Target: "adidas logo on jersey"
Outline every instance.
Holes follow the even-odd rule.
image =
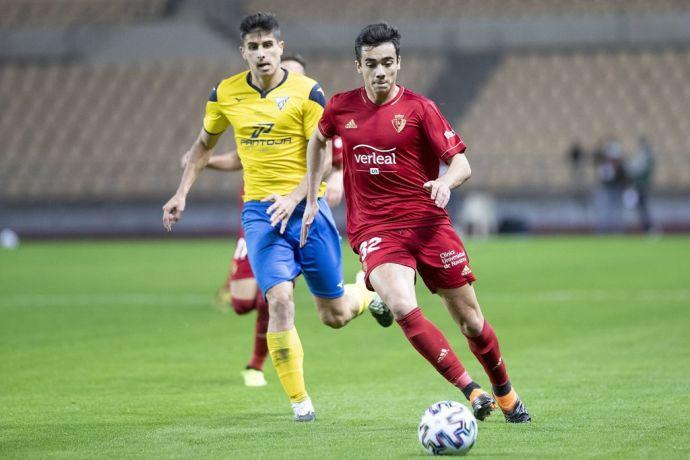
[[[471,269],[470,269],[469,265],[465,265],[461,273],[461,276],[466,276],[472,273]]]
[[[354,120],[355,119],[351,119],[345,126],[346,129],[353,129],[357,128],[357,126]]]

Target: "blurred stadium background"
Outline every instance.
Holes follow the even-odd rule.
[[[655,156],[650,205],[656,232],[690,231],[690,0],[411,0],[353,1],[321,0],[117,0],[0,0],[0,226],[33,237],[160,235],[160,206],[174,192],[181,173],[178,160],[199,132],[206,97],[216,81],[245,68],[237,49],[239,19],[247,12],[270,10],[278,15],[288,51],[306,56],[308,71],[329,94],[361,85],[352,65],[354,36],[363,25],[381,19],[398,26],[403,36],[401,83],[434,99],[467,141],[474,176],[455,199],[452,212],[495,231],[588,232],[596,230],[640,230],[633,199],[624,211],[620,200],[597,207],[597,192],[602,188],[594,154],[608,138],[620,140],[623,166],[630,164],[640,136],[648,138]],[[240,221],[234,212],[241,175],[210,172],[203,174],[191,194],[185,218],[176,230],[180,235],[235,233]],[[621,222],[600,223],[603,214],[621,213]],[[229,134],[221,141],[220,150],[234,146]],[[575,143],[580,145],[580,161],[569,156]]]

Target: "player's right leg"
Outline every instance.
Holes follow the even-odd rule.
[[[249,259],[260,290],[266,294],[269,312],[268,331],[266,335],[268,350],[280,381],[291,402],[296,421],[310,421],[315,419],[313,407],[306,391],[303,369],[303,349],[294,322],[293,280],[299,275],[300,268],[296,261],[293,246],[275,229],[270,224],[269,215],[265,212],[270,204],[256,201],[245,202],[242,218]]]
[[[286,281],[275,285],[267,291],[267,297],[269,308],[269,319],[267,337],[267,341],[271,357],[275,368],[282,385],[291,402],[294,411],[295,421],[312,421],[315,417],[315,412],[307,393],[304,381],[303,366],[303,349],[294,324],[294,316],[293,285],[291,281]]]
[[[422,310],[418,307],[414,285],[415,279],[415,271],[412,267],[396,263],[385,263],[377,264],[376,260],[371,260],[373,267],[369,273],[369,283],[374,287],[391,311],[406,337],[417,351],[448,381],[463,392],[464,396],[469,399],[473,391],[479,389],[459,360],[442,332],[430,321],[424,315]],[[415,263],[412,258],[410,263]]]

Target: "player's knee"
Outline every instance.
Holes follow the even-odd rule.
[[[464,336],[468,337],[475,337],[480,335],[482,331],[482,324],[476,321],[470,322],[462,322],[460,326],[461,331]]]
[[[484,318],[479,309],[470,308],[466,308],[461,310],[459,325],[462,333],[468,337],[475,337],[481,334],[484,322]]]
[[[277,291],[270,290],[267,295],[267,298],[269,306],[269,315],[277,325],[287,325],[292,324],[294,317],[294,304],[291,292],[281,291]]]
[[[338,312],[330,311],[324,311],[320,310],[319,313],[322,323],[332,328],[337,329],[341,328],[347,324],[347,318],[343,315]]]
[[[415,302],[405,298],[406,297],[393,297],[384,300],[384,301],[396,319],[402,318],[414,309],[416,308]]]
[[[255,308],[255,299],[240,299],[232,296],[231,303],[232,307],[235,312],[240,315],[246,314],[251,311]]]

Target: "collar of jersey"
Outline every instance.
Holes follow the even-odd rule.
[[[251,76],[251,71],[247,71],[246,81],[248,85],[259,93],[261,98],[265,98],[269,93],[277,88],[283,84],[287,80],[288,76],[288,70],[283,68],[284,72],[284,76],[280,82],[274,87],[267,90],[263,90],[252,83]]]
[[[397,103],[401,98],[405,90],[403,86],[399,84],[395,84],[399,87],[399,91],[395,98],[383,104],[377,104],[371,101],[367,96],[365,87],[360,87],[360,94],[363,99],[365,103],[376,108],[385,107]]]

